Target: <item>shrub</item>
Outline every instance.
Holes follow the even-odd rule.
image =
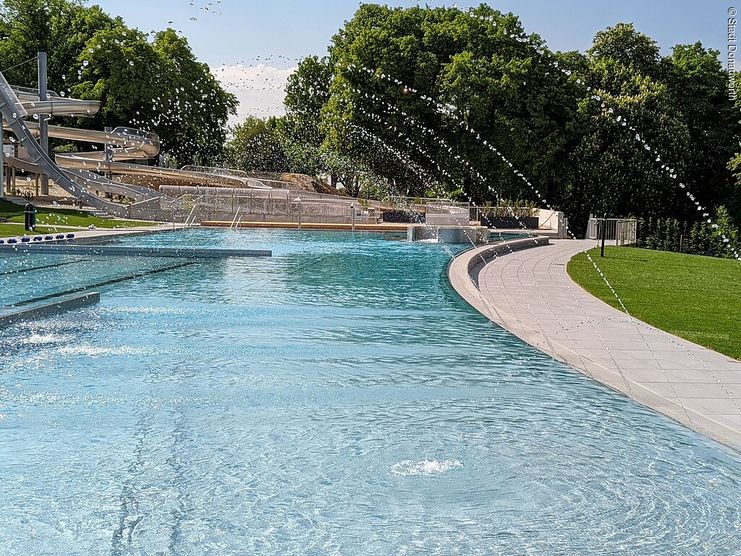
[[[739,234],[738,229],[726,208],[722,206],[717,209],[714,221],[710,223],[697,221],[693,222],[681,222],[676,219],[668,218],[639,218],[637,224],[637,246],[648,249],[680,252],[719,257],[731,258],[735,256],[730,246],[739,251]]]

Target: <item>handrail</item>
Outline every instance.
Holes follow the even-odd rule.
[[[191,228],[195,220],[195,216],[194,213],[198,206],[195,202],[185,222],[186,227]],[[192,221],[191,219],[192,216]]]
[[[233,219],[229,229],[232,230],[235,228],[237,219],[241,209],[242,208],[240,204],[237,209],[235,213],[235,215]]]

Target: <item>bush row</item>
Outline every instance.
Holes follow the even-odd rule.
[[[710,256],[731,258],[735,257],[732,247],[738,252],[741,248],[738,241],[739,235],[738,230],[724,207],[719,207],[712,222],[702,221],[688,222],[670,218],[639,218],[637,224],[637,246],[650,249],[679,252]]]

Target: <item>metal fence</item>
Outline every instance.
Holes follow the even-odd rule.
[[[469,203],[460,203],[445,199],[432,199],[395,196],[379,200],[372,200],[300,190],[209,187],[162,185],[159,190],[164,196],[159,207],[171,220],[193,222],[206,220],[276,222],[353,223],[376,223],[380,221],[383,211],[403,210],[431,214],[463,214],[467,216],[470,208]]]
[[[590,216],[588,223],[586,237],[590,239],[601,239],[604,225],[605,239],[615,241],[617,246],[628,245],[634,245],[637,241],[637,220],[630,218],[626,219],[622,218],[597,218]]]
[[[336,196],[307,191],[300,192],[283,189],[216,188],[175,186],[162,186],[159,191],[166,196],[161,208],[173,214],[174,219],[181,220],[184,214],[188,221],[213,220],[231,221],[237,217],[244,221],[281,222],[349,223],[354,220],[358,222],[377,222],[381,214],[379,201],[366,201],[350,197]]]

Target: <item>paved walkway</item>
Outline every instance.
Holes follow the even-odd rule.
[[[741,362],[669,334],[630,317],[588,294],[568,277],[564,267],[573,255],[595,244],[589,240],[551,240],[551,244],[513,252],[508,249],[496,258],[484,263],[480,255],[487,247],[470,250],[456,258],[449,270],[450,282],[466,300],[486,316],[537,348],[601,382],[701,433],[741,451]]]
[[[27,236],[31,237],[39,235],[57,235],[57,233],[74,233],[75,239],[82,242],[86,241],[95,241],[111,237],[129,235],[140,235],[153,233],[170,231],[184,228],[183,224],[167,224],[158,224],[150,226],[141,226],[114,228],[97,228],[93,229],[83,228],[65,227],[59,226],[59,232],[46,233],[26,232],[21,225],[18,234],[13,236],[0,237],[0,239],[19,238],[23,236]]]

